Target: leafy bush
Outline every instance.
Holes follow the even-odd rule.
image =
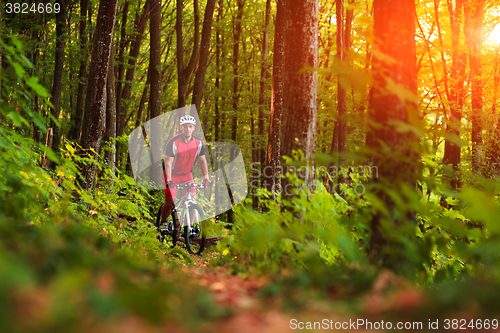
[[[122,173],[111,174],[110,169],[102,160],[85,159],[77,155],[77,147],[69,142],[64,143],[59,156],[24,134],[35,124],[45,133],[47,120],[31,110],[33,94],[37,95],[43,105],[49,105],[48,94],[27,71],[32,65],[22,54],[22,45],[13,36],[12,45],[4,45],[5,57],[15,71],[5,76],[2,82],[5,88],[0,111],[0,118],[5,120],[0,126],[0,268],[3,272],[0,278],[0,330],[7,332],[73,332],[94,330],[97,326],[104,330],[108,325],[119,326],[128,319],[138,320],[144,326],[183,321],[186,313],[193,314],[188,325],[196,326],[207,320],[224,314],[213,303],[209,294],[176,270],[175,264],[167,265],[167,261],[185,254],[180,249],[171,250],[158,242],[150,211],[160,205],[147,191],[135,185],[134,180]],[[77,183],[80,177],[78,165],[82,163],[96,163],[104,175],[94,192],[83,191]],[[54,170],[48,170],[41,167],[43,153],[57,164]]]

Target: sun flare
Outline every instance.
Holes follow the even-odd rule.
[[[500,46],[500,24],[498,24],[492,31],[487,38],[487,41],[492,44]]]

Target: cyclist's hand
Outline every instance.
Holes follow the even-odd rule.
[[[205,179],[203,182],[203,184],[205,187],[209,187],[212,183],[209,179]]]
[[[173,181],[171,180],[167,182],[167,186],[168,188],[172,188],[176,185],[178,185]]]

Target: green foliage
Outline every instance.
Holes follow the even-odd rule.
[[[150,212],[160,205],[146,190],[137,186],[133,179],[122,173],[112,173],[101,157],[96,160],[79,156],[78,147],[66,141],[60,151],[60,156],[26,135],[33,123],[39,122],[41,130],[47,121],[29,109],[29,102],[35,95],[46,103],[48,94],[26,70],[32,64],[20,54],[22,45],[13,37],[11,45],[5,46],[5,57],[14,67],[16,77],[9,76],[2,81],[6,92],[1,104],[0,117],[5,120],[0,126],[0,266],[3,272],[0,278],[0,330],[7,332],[84,332],[108,325],[116,326],[128,318],[137,319],[144,325],[159,325],[167,321],[181,323],[186,313],[193,314],[188,327],[194,328],[205,321],[223,314],[213,303],[209,294],[193,283],[166,261],[175,262],[179,256],[189,257],[184,250],[170,250],[156,239],[156,232]],[[78,166],[82,163],[95,163],[103,174],[93,193],[83,191],[78,184],[80,176]],[[43,154],[58,165],[52,171],[41,167]],[[11,97],[16,97],[16,106],[9,102]]]
[[[353,193],[349,193],[345,199],[337,194],[331,195],[320,181],[315,180],[306,186],[305,182],[292,172],[285,175],[289,182],[294,185],[293,196],[288,199],[280,199],[275,203],[269,200],[271,194],[265,189],[260,191],[261,200],[265,200],[268,209],[267,213],[260,213],[243,206],[235,207],[236,221],[229,236],[219,243],[218,248],[221,253],[220,263],[232,262],[234,270],[245,269],[244,264],[250,262],[252,269],[262,272],[273,274],[286,270],[310,270],[319,263],[330,265],[335,263],[350,262],[360,263],[365,261],[365,257],[359,250],[358,241],[362,236],[363,230],[341,217],[354,211],[353,204],[361,206],[367,204]],[[353,174],[353,181],[360,181]]]

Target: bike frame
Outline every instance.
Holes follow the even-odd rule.
[[[196,202],[191,195],[190,188],[194,187],[199,188],[204,188],[202,184],[189,183],[187,184],[181,184],[176,186],[177,189],[187,189],[187,193],[182,196],[178,201],[178,203],[173,206],[172,212],[176,212],[181,213],[178,215],[180,222],[180,227],[181,233],[183,229],[182,227],[186,226],[189,234],[191,231],[191,217],[189,213],[189,206],[192,204],[196,204]]]
[[[189,192],[190,187],[187,187],[187,193],[180,198],[182,199],[179,199],[178,204],[173,206],[173,211],[178,212],[177,208],[178,206],[181,211],[180,212],[180,217],[178,214],[180,221],[180,227],[182,231],[184,229],[181,227],[187,226],[188,228],[188,232],[192,231],[191,230],[191,220],[190,222],[191,217],[189,215],[189,206],[192,204],[196,204],[196,201],[192,198],[190,190]]]

